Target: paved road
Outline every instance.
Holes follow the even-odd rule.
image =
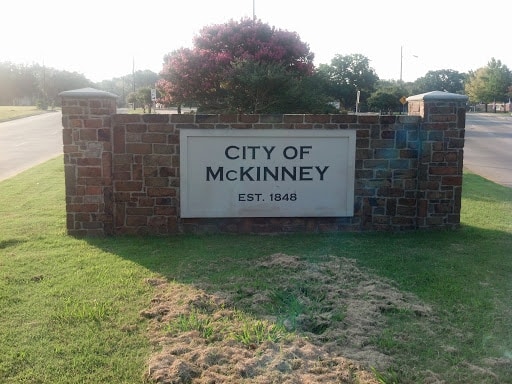
[[[62,118],[60,112],[50,112],[45,114],[14,120],[8,122],[0,123],[0,181],[11,177],[25,170],[59,155],[63,153],[62,136]]]
[[[490,113],[482,114],[476,114],[468,113],[466,117],[466,128],[464,156],[464,164],[465,168],[471,171],[497,183],[512,188],[512,116],[509,114]]]

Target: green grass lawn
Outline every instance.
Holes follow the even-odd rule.
[[[398,233],[372,233],[310,234],[273,236],[191,235],[163,237],[119,237],[83,239],[66,236],[63,160],[59,157],[0,183],[0,383],[143,383],[149,357],[154,350],[148,335],[148,319],[140,314],[149,307],[156,289],[146,282],[154,277],[189,286],[199,282],[213,291],[238,291],[242,300],[244,288],[259,289],[263,284],[272,285],[280,278],[255,273],[250,264],[275,253],[295,255],[313,265],[324,261],[326,255],[357,260],[357,265],[387,280],[400,291],[411,293],[433,308],[434,315],[426,320],[409,312],[389,311],[382,332],[371,342],[394,359],[393,365],[378,374],[383,382],[422,383],[428,370],[441,382],[452,383],[482,383],[512,383],[512,190],[495,184],[472,174],[464,174],[462,224],[459,230]],[[247,314],[257,320],[268,315],[288,316],[286,312],[302,310],[297,303],[289,302]]]
[[[15,119],[36,115],[48,112],[49,111],[41,110],[34,106],[0,106],[0,122],[3,122]]]

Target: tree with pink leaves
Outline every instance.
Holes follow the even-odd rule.
[[[195,38],[193,49],[182,48],[166,55],[158,87],[163,96],[164,102],[180,105],[184,103],[198,105],[201,111],[216,112],[260,113],[290,112],[290,92],[296,94],[301,85],[303,79],[312,76],[314,72],[313,57],[308,45],[300,40],[296,33],[277,29],[259,21],[243,19],[237,22],[232,20],[226,23],[204,27]]]

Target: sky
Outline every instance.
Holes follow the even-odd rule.
[[[450,69],[465,73],[483,67],[494,57],[512,70],[512,30],[510,26],[510,6],[501,2],[486,2],[474,3],[463,0],[398,1],[392,0],[321,0],[309,1],[287,0],[152,0],[145,2],[132,2],[112,0],[90,0],[78,2],[59,0],[6,1],[2,6],[0,21],[0,62],[8,61],[18,64],[38,64],[81,74],[95,82],[131,74],[133,70],[149,70],[159,73],[162,68],[164,55],[182,47],[193,48],[193,38],[206,26],[253,16],[276,28],[297,33],[315,55],[315,65],[329,64],[336,55],[362,54],[370,60],[370,65],[381,79],[396,80],[413,81],[432,70]]]

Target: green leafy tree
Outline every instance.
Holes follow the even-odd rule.
[[[128,101],[129,94],[135,90],[135,92],[140,88],[155,88],[156,84],[160,78],[158,74],[150,70],[138,70],[131,74],[127,74],[123,76],[113,78],[109,80],[104,80],[95,84],[96,88],[118,95],[118,106],[124,106],[126,102],[130,103],[134,101]]]
[[[386,113],[386,112],[399,111],[402,105],[399,100],[401,96],[398,96],[397,92],[388,91],[382,90],[378,90],[369,97],[367,101],[368,106],[370,111]]]
[[[351,109],[355,106],[357,99],[357,91],[360,91],[360,100],[365,100],[370,94],[374,92],[376,84],[379,79],[374,69],[370,67],[369,59],[363,55],[359,54],[354,54],[350,55],[336,55],[331,61],[330,65],[323,64],[319,67],[319,71],[323,73],[330,81],[330,86],[328,91],[330,96],[339,101],[340,109]]]
[[[469,73],[468,80],[465,86],[466,95],[468,96],[471,103],[484,103],[486,106],[486,111],[488,103],[502,102],[508,99],[510,94],[509,90],[512,83],[512,74],[506,65],[503,65],[500,60],[496,60],[492,58],[486,67],[483,67]]]
[[[150,70],[137,70],[139,71],[135,71],[134,75],[133,75],[135,83],[135,87],[136,89],[141,88],[154,88],[157,82],[160,78],[160,76],[156,73]]]
[[[33,102],[40,92],[34,69],[32,66],[20,65],[10,62],[0,62],[0,105],[34,104]]]
[[[326,79],[317,71],[310,76],[298,77],[291,74],[280,64],[262,64],[251,61],[245,61],[234,64],[231,80],[228,84],[235,89],[227,89],[228,93],[232,98],[229,103],[237,111],[248,111],[252,113],[279,113],[283,111],[290,113],[322,113],[335,112],[335,108],[329,104],[330,100],[325,92],[328,86]]]
[[[136,93],[136,97],[143,109],[143,112],[146,113],[146,108],[148,109],[148,113],[151,113],[152,106],[151,89],[152,88],[146,87],[142,87],[144,88],[139,88]]]
[[[136,109],[137,106],[139,106],[143,109],[143,113],[146,113],[146,109],[148,109],[148,113],[151,113],[152,103],[151,92],[151,88],[147,87],[142,87],[144,88],[140,88],[135,92],[130,92],[127,97],[127,102],[133,104],[133,109]]]
[[[434,91],[443,91],[453,93],[464,94],[464,85],[467,75],[454,70],[446,69],[445,70],[429,71],[425,76],[418,79],[414,82],[414,91],[419,94]]]
[[[43,66],[36,64],[29,66],[10,63],[0,63],[0,103],[10,105],[10,104],[29,103],[33,105],[36,100],[39,106],[46,108],[49,103],[53,103],[57,100],[59,92],[91,86],[92,83],[81,74],[74,72],[65,71]]]
[[[125,107],[128,100],[128,95],[133,91],[132,80],[132,75],[125,75],[125,76],[113,78],[109,80],[102,80],[101,82],[95,83],[94,87],[98,89],[112,93],[120,97],[117,100],[118,107]]]
[[[309,50],[308,45],[302,42],[296,33],[281,30],[251,19],[243,19],[239,22],[233,21],[223,24],[208,26],[202,29],[194,41],[194,49],[182,48],[164,56],[164,64],[157,87],[162,94],[164,103],[179,105],[184,103],[191,104],[197,103],[202,111],[254,113],[267,112],[288,112],[281,109],[285,104],[283,100],[284,96],[297,86],[297,82],[313,73],[313,55]]]
[[[376,87],[377,89],[367,100],[369,110],[374,112],[389,113],[402,111],[404,107],[400,101],[401,97],[407,97],[411,95],[411,83],[407,83],[391,80],[379,80]]]
[[[221,86],[226,92],[228,103],[233,110],[254,113],[268,112],[269,113],[278,111],[282,108],[283,100],[285,95],[281,90],[290,88],[293,78],[283,66],[273,63],[260,63],[249,60],[242,60],[233,63],[230,80]]]
[[[323,74],[316,70],[313,75],[302,78],[300,81],[295,81],[294,86],[290,87],[286,94],[284,101],[288,104],[282,108],[289,113],[311,113],[315,114],[336,113],[337,109],[334,105],[333,99],[328,95],[329,83],[328,79]]]
[[[54,104],[58,98],[59,93],[64,91],[83,88],[92,86],[92,82],[89,80],[82,74],[75,72],[71,72],[63,70],[57,70],[53,68],[41,68],[36,66],[38,69],[38,82],[44,98],[49,104]]]
[[[130,92],[126,98],[127,102],[133,105],[133,109],[135,110],[138,102],[138,96],[136,92]]]

